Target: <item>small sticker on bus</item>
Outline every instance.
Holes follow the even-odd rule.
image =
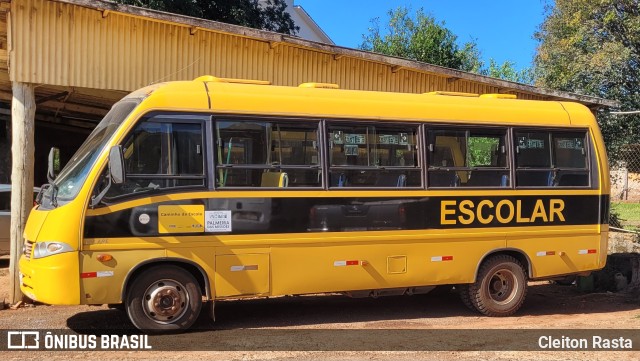
[[[203,231],[204,205],[162,205],[158,207],[158,233],[162,234],[173,233],[199,233]]]
[[[205,211],[205,232],[232,232],[232,212],[227,210],[223,211]]]
[[[139,222],[144,225],[148,224],[150,220],[150,216],[148,214],[144,213],[139,216]]]

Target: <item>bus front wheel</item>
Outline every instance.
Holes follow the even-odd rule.
[[[463,301],[467,300],[476,310],[485,315],[490,316],[510,316],[520,308],[524,302],[527,290],[527,279],[526,272],[522,264],[516,258],[506,255],[497,255],[486,260],[481,266],[479,270],[476,282],[463,288],[463,292],[468,294],[462,295]]]
[[[144,271],[133,280],[126,297],[126,309],[131,322],[139,329],[151,333],[174,332],[188,329],[198,318],[202,305],[202,298],[199,285],[193,275],[181,268],[169,265],[159,267],[153,267]]]

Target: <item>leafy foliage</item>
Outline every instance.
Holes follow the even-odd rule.
[[[527,68],[520,70],[515,69],[515,63],[510,61],[506,61],[502,64],[498,64],[492,57],[490,60],[488,69],[481,69],[481,74],[496,78],[501,78],[505,80],[522,83],[528,84],[532,84],[534,80],[534,74],[531,68]]]
[[[473,167],[492,166],[492,156],[496,151],[499,145],[499,142],[498,138],[492,137],[476,137],[478,136],[468,138],[468,166]]]
[[[244,26],[287,34],[295,34],[299,29],[294,23],[290,15],[286,10],[287,5],[284,0],[268,0],[261,2],[257,0],[114,0],[118,3],[142,7],[179,14]]]
[[[516,71],[513,63],[508,61],[499,65],[492,58],[488,68],[486,68],[475,40],[464,43],[462,46],[458,45],[458,37],[450,30],[446,28],[444,22],[439,22],[432,16],[424,13],[422,8],[412,15],[407,7],[400,7],[387,12],[389,19],[383,30],[380,25],[380,18],[371,19],[372,26],[368,34],[363,35],[364,41],[359,47],[363,50],[370,51],[414,60],[455,69],[472,72],[518,82],[531,83],[532,78],[530,70]]]
[[[640,28],[640,0],[555,0],[554,4],[547,5],[547,17],[535,35],[540,42],[535,59],[535,69],[536,85],[545,87],[591,95],[620,101],[623,110],[640,110]],[[597,115],[610,155],[614,160],[618,158],[620,145],[640,141],[640,115],[613,116],[602,110]]]
[[[386,34],[382,33],[378,18],[372,20],[373,27],[369,29],[369,34],[364,36],[364,40],[361,49],[393,56],[401,57],[461,70],[472,71],[480,65],[477,47],[474,42],[468,42],[461,48],[456,44],[457,36],[444,26],[444,22],[439,23],[431,16],[424,13],[422,9],[418,10],[415,17],[410,16],[408,8],[403,7],[388,11],[389,20],[386,30]]]

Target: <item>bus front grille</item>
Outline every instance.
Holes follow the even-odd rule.
[[[30,260],[32,254],[33,246],[34,242],[33,242],[26,240],[25,239],[24,246],[24,254],[27,259]]]

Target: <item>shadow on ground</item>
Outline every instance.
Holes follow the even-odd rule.
[[[193,328],[193,332],[226,329],[298,327],[327,324],[345,324],[344,328],[348,328],[350,324],[365,322],[386,321],[385,327],[404,328],[410,320],[481,316],[465,307],[454,290],[440,295],[423,295],[382,297],[377,299],[367,298],[354,299],[339,295],[307,296],[294,296],[263,299],[224,301],[216,303],[216,319],[215,324],[208,316],[207,312],[203,312]],[[619,294],[605,293],[585,294],[578,291],[575,287],[550,284],[538,284],[530,287],[528,296],[524,306],[516,315],[517,317],[560,314],[564,315],[605,313],[639,308],[639,301]],[[67,326],[78,333],[83,331],[108,333],[117,330],[125,334],[136,331],[125,312],[116,310],[99,310],[79,313],[67,319]]]

